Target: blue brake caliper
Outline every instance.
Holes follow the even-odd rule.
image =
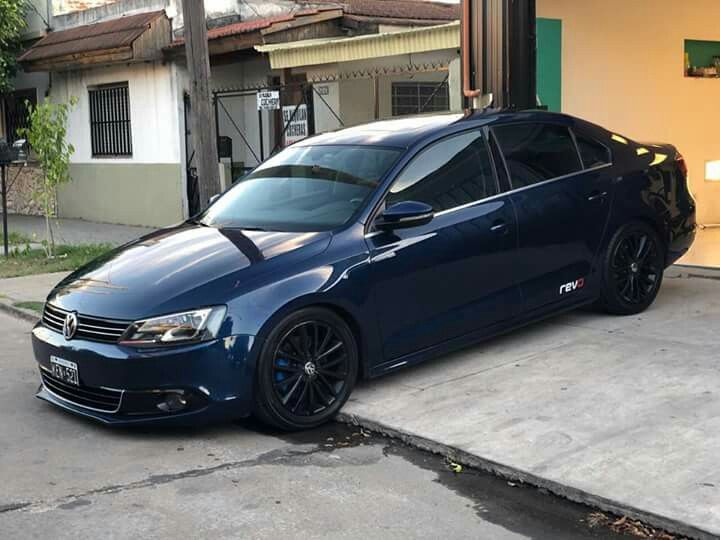
[[[278,370],[275,374],[275,378],[276,382],[280,382],[288,378],[288,372]],[[290,366],[289,360],[282,358],[276,359],[276,366],[282,368],[286,368]]]

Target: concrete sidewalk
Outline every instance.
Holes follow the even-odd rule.
[[[574,312],[397,374],[360,385],[343,411],[343,419],[399,437],[425,449],[450,454],[453,458],[606,510],[636,518],[669,531],[698,538],[720,537],[720,282],[714,279],[686,278],[673,269],[665,283],[655,307],[638,317],[620,318],[585,312]]]
[[[120,245],[153,231],[155,229],[149,228],[90,222],[77,219],[54,219],[52,222],[56,243],[72,245],[105,243],[103,244]],[[43,217],[8,214],[8,231],[19,233],[34,240],[40,241],[45,239],[45,221]]]
[[[18,305],[29,303],[43,303],[51,289],[69,273],[66,272],[42,274],[4,279],[0,279],[0,310],[32,322],[39,318],[40,313]]]

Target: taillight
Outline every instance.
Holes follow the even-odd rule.
[[[679,152],[676,159],[677,168],[680,174],[681,178],[679,178],[677,182],[678,188],[684,191],[688,196],[694,205],[696,200],[690,189],[689,181],[688,168],[684,158]]]
[[[678,168],[684,177],[686,180],[688,176],[688,170],[687,165],[684,158],[681,154],[678,153],[676,160],[676,165],[677,163]]]

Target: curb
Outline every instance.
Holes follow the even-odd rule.
[[[362,427],[368,430],[398,440],[413,447],[439,455],[448,457],[460,464],[487,472],[508,480],[545,490],[568,500],[620,516],[626,516],[667,532],[699,540],[717,540],[718,536],[686,523],[636,508],[627,504],[615,501],[532,474],[525,471],[474,455],[446,444],[422,437],[418,435],[387,426],[378,422],[341,411],[334,418],[338,422]]]
[[[0,299],[0,312],[3,312],[16,318],[22,319],[32,323],[36,322],[40,319],[40,315],[32,311],[16,307],[11,304],[4,301]]]
[[[691,278],[702,279],[716,280],[720,281],[720,269],[709,267],[682,265],[673,265],[668,270],[668,277],[691,279]]]

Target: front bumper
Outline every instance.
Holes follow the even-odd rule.
[[[174,424],[193,424],[244,417],[251,413],[255,363],[254,354],[254,336],[239,335],[188,346],[152,349],[142,349],[75,339],[70,341],[39,323],[31,332],[34,355],[41,371],[41,385],[37,397],[73,413],[113,425],[131,425],[153,423]],[[52,378],[51,355],[77,363],[80,382],[80,387],[64,387]],[[186,403],[184,407],[173,412],[162,410],[157,406],[173,393],[182,393]],[[118,396],[117,407],[108,404],[112,396]],[[100,400],[96,406],[92,399]]]

